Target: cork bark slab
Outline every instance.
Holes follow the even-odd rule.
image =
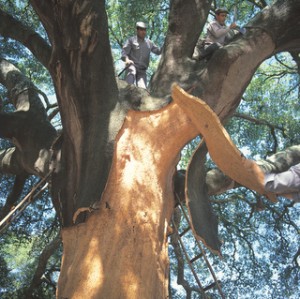
[[[175,102],[183,109],[199,132],[203,137],[206,143],[210,156],[219,168],[228,176],[238,183],[267,197],[272,201],[276,201],[275,195],[264,190],[264,173],[257,164],[253,161],[245,158],[232,141],[229,135],[221,123],[217,115],[205,102],[200,99],[187,94],[184,90],[175,85],[174,86],[172,92],[172,96]]]

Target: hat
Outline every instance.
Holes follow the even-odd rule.
[[[225,8],[217,8],[215,11],[216,14],[224,13],[229,14],[228,10]]]
[[[143,22],[137,22],[136,24],[136,28],[141,28],[146,29],[147,27],[145,23]]]

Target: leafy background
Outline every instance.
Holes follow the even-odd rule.
[[[244,188],[239,188],[220,195],[212,197],[213,206],[219,220],[220,237],[223,241],[222,252],[222,259],[206,250],[208,258],[220,282],[226,298],[298,298],[300,293],[300,276],[299,269],[300,257],[299,234],[300,230],[299,205],[280,197],[278,204],[271,204],[257,194]],[[242,101],[235,114],[226,124],[226,128],[236,144],[246,157],[253,159],[263,159],[291,145],[300,144],[299,105],[299,53],[282,53],[264,62],[256,73],[243,96]],[[42,195],[27,208],[0,236],[0,297],[5,299],[24,298],[55,298],[55,288],[59,273],[62,246],[57,246],[46,260],[42,278],[39,285],[32,285],[32,281],[47,247],[55,240],[60,228],[51,201],[49,193],[46,189]],[[107,8],[112,51],[115,63],[116,75],[125,67],[120,59],[121,46],[128,37],[135,33],[135,21],[145,21],[148,25],[148,36],[157,44],[162,46],[168,22],[169,1],[110,0],[106,3]],[[27,49],[15,41],[0,37],[0,55],[14,62],[47,95],[51,102],[55,103],[55,96],[49,74]],[[171,290],[172,298],[201,298],[197,284],[183,256],[183,252],[175,241],[170,240],[170,256]],[[213,1],[213,7],[224,6],[230,10],[229,22],[235,18],[240,26],[247,23],[256,13],[273,1]],[[47,36],[27,1],[1,1],[0,8],[12,14],[41,34]],[[13,178],[7,175],[0,174],[0,208],[3,204],[13,184]],[[210,284],[211,278],[202,258],[193,263],[203,285]],[[190,156],[199,142],[198,137],[182,150],[182,157],[177,168],[185,169]],[[186,247],[190,256],[198,255],[198,250],[192,235],[189,231],[183,238]],[[3,111],[11,111],[12,107],[4,90],[0,87]],[[27,182],[23,195],[27,194],[37,182],[37,178],[31,177]],[[159,58],[153,56],[148,73],[149,78],[155,70]],[[216,289],[208,291],[209,298],[221,298]],[[61,127],[59,113],[51,120],[57,128]],[[4,150],[9,144],[6,140],[1,140],[0,149]],[[181,214],[180,230],[187,226]],[[214,167],[213,162],[208,160],[207,167]],[[209,19],[214,15],[212,10]],[[265,209],[260,210],[262,203]],[[56,109],[53,107],[49,115]]]

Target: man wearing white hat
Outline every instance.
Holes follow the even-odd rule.
[[[146,38],[146,30],[147,28],[145,22],[136,22],[136,36],[130,37],[125,43],[122,49],[122,59],[126,65],[126,79],[127,83],[132,84],[136,83],[137,87],[146,88],[147,84],[147,78],[146,71],[149,65],[150,57],[151,52],[157,55],[161,55],[161,48],[157,47],[150,39]]]

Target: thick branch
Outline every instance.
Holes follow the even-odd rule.
[[[46,112],[44,107],[33,84],[13,65],[4,59],[0,59],[0,83],[6,87],[13,103],[16,108],[15,112],[7,114],[1,113],[0,118],[0,133],[2,137],[11,139],[18,150],[18,160],[15,159],[10,161],[15,168],[16,162],[20,162],[18,166],[22,166],[24,171],[32,174],[45,175],[49,170],[49,164],[51,155],[50,148],[53,141],[56,136],[56,132],[48,120]],[[7,152],[4,158],[8,161]]]
[[[283,172],[287,170],[292,166],[296,164],[300,163],[300,145],[296,145],[290,147],[275,154],[271,156],[265,160],[261,160],[257,161],[258,165],[262,168],[265,173],[275,172],[276,173]]]
[[[20,122],[22,118],[22,112],[21,114],[11,113],[1,113],[0,111],[0,137],[3,138],[11,139],[15,136],[18,125]]]
[[[47,68],[49,67],[49,64],[51,52],[51,48],[47,42],[37,33],[30,28],[31,27],[26,26],[19,21],[14,18],[10,15],[0,9],[0,34],[4,37],[8,37],[17,41],[21,43],[30,50],[37,59]]]
[[[267,2],[266,4],[265,0],[259,1],[257,4],[256,0],[249,0],[247,1],[253,4],[253,5],[261,9],[267,6]]]
[[[169,26],[161,59],[157,71],[151,81],[151,92],[156,96],[163,97],[170,93],[172,82],[180,82],[181,86],[184,87],[190,79],[190,73],[195,72],[195,65],[191,65],[187,59],[191,58],[194,48],[207,19],[212,0],[199,1],[201,0],[172,0],[169,16]]]
[[[175,62],[179,59],[184,58],[187,54],[190,58],[192,56],[196,43],[201,32],[204,26],[209,12],[210,6],[212,1],[189,0],[172,0],[171,3],[169,18],[169,24],[168,31],[165,44],[166,44],[167,48],[163,55],[170,55]]]
[[[217,51],[209,61],[205,70],[200,71],[204,66],[198,63],[199,71],[195,78],[190,77],[189,82],[194,88],[193,93],[203,98],[215,110],[222,122],[233,113],[240,102],[241,96],[252,77],[256,69],[263,60],[281,50],[294,47],[295,43],[297,44],[300,36],[299,18],[295,15],[299,10],[300,1],[279,1],[262,13],[263,21],[260,16],[253,21],[246,35],[233,42]],[[202,194],[207,194],[202,187],[194,190],[189,190],[193,195],[193,202],[196,203],[200,200],[207,198]],[[195,153],[190,163],[191,171],[197,167],[204,167],[204,164],[199,164],[197,152]],[[188,177],[191,181],[199,181],[199,173],[196,171],[192,171]],[[277,26],[272,26],[275,18],[278,22]],[[221,190],[232,186],[231,184],[227,186],[222,186]],[[289,24],[290,17],[293,21],[292,26]],[[281,8],[284,12],[283,16],[279,12]],[[168,85],[162,87],[168,89]],[[239,82],[239,84],[234,84],[234,82]],[[199,151],[202,151],[200,146]],[[277,32],[279,37],[277,39]]]
[[[290,54],[292,55],[293,59],[295,62],[297,66],[297,71],[300,76],[300,50],[297,51],[291,51]]]
[[[0,172],[5,173],[17,175],[22,174],[23,170],[22,164],[21,161],[21,154],[17,148],[13,147],[12,147],[0,151]]]
[[[270,36],[263,31],[253,30],[247,33],[244,37],[233,42],[217,51],[209,61],[207,65],[207,74],[202,75],[199,79],[203,79],[196,84],[193,94],[201,94],[201,98],[205,99],[206,103],[216,112],[222,121],[231,115],[239,104],[242,95],[249,83],[254,73],[261,62],[273,53],[275,46]],[[234,82],[239,82],[239,84],[234,84]],[[218,89],[214,88],[218,85]]]
[[[229,177],[225,175],[222,171],[217,168],[216,169],[212,169],[207,172],[206,175],[205,182],[206,180],[207,191],[209,195],[214,195],[222,193],[230,189],[237,188],[235,187],[240,187],[241,185],[235,182]]]
[[[222,121],[231,115],[240,102],[241,96],[247,86],[259,64],[268,57],[280,51],[293,49],[299,45],[300,33],[299,19],[297,16],[300,9],[300,2],[296,0],[290,1],[278,1],[274,4],[266,8],[254,19],[249,23],[247,34],[219,50],[215,54],[209,62],[207,68],[208,76],[201,77],[201,81],[193,92],[204,99],[211,106],[221,119]],[[233,87],[233,82],[239,82],[239,84]],[[215,85],[219,87],[216,93]]]
[[[299,19],[300,3],[298,0],[278,0],[272,5],[267,7],[250,22],[247,26],[249,28],[260,28],[265,31],[271,36],[276,46],[275,52],[288,51],[294,51],[300,49],[300,29],[299,27],[300,23]]]
[[[27,77],[22,74],[18,68],[8,61],[0,57],[0,83],[4,85],[7,88],[9,96],[15,107],[17,111],[24,111],[33,112],[36,114],[35,117],[41,119],[46,119],[47,115],[44,107],[38,95],[37,89],[36,89],[31,81],[27,79]]]
[[[55,25],[54,12],[56,5],[53,1],[41,0],[30,0],[30,3],[42,22],[48,34],[48,36],[52,44],[52,39],[54,27]]]

